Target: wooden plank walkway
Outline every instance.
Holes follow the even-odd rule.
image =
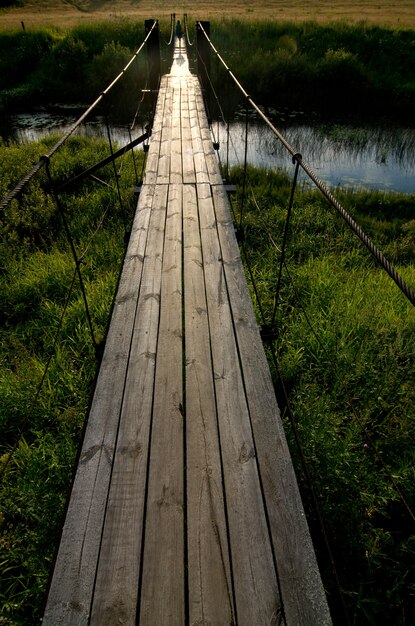
[[[238,249],[228,203],[213,149],[199,82],[189,71],[186,50],[176,46],[171,73],[162,78],[144,182],[139,200],[69,506],[44,617],[44,625],[211,625],[330,624],[330,618],[310,538]]]

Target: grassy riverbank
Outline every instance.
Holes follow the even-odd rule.
[[[350,116],[367,115],[371,120],[387,115],[401,121],[403,117],[412,119],[412,112],[415,105],[415,84],[412,71],[415,61],[415,31],[388,29],[360,24],[341,23],[329,25],[321,25],[314,22],[299,24],[292,22],[275,23],[263,22],[222,21],[211,23],[211,38],[218,50],[243,86],[260,104],[272,106],[285,105],[295,110],[320,111],[326,116],[341,113]],[[215,77],[213,81],[220,94],[227,83],[226,73],[222,66],[212,62]]]
[[[45,192],[46,179],[42,176],[34,181],[19,202],[14,201],[1,217],[0,332],[1,341],[0,376],[0,472],[5,471],[0,493],[0,624],[39,624],[42,600],[59,534],[78,444],[82,431],[96,368],[96,361],[78,280],[74,275],[74,263],[62,223],[54,203]],[[104,336],[124,250],[124,220],[129,222],[133,205],[134,175],[130,155],[125,158],[120,181],[125,216],[119,207],[115,191],[88,181],[82,184],[68,202],[61,196],[69,225],[79,257],[96,341],[100,341]],[[65,180],[108,153],[108,144],[73,137],[53,159],[52,173],[55,180]],[[7,187],[24,174],[39,157],[50,149],[53,140],[49,139],[40,143],[21,147],[0,147],[1,197],[5,195]],[[103,180],[113,186],[112,166],[99,172]]]
[[[384,115],[401,122],[404,117],[412,120],[412,112],[415,106],[415,83],[412,76],[415,63],[415,31],[342,23],[323,25],[313,22],[299,24],[288,22],[220,20],[211,23],[211,37],[229,66],[251,95],[262,105],[283,106],[334,115],[337,111],[351,115],[365,114],[372,119]],[[120,19],[111,22],[86,24],[66,30],[48,28],[27,32],[0,32],[0,111],[54,102],[87,102],[93,99],[123,66],[144,39],[144,27],[142,22]],[[147,66],[145,55],[140,55],[120,96],[127,106],[145,81]],[[226,73],[212,58],[213,82],[220,93],[226,83]],[[167,59],[169,55],[165,42],[169,36],[169,21],[161,22],[161,42],[162,56]],[[226,98],[232,114],[238,99],[237,94]]]
[[[271,360],[278,389],[286,388],[322,512],[339,577],[353,623],[407,625],[413,623],[414,561],[413,527],[395,485],[414,509],[414,354],[415,312],[389,278],[378,269],[338,218],[314,192],[304,190],[296,195],[277,319],[278,376]],[[78,442],[81,435],[95,369],[95,358],[78,283],[68,295],[75,269],[55,205],[44,193],[45,179],[32,184],[34,204],[26,194],[9,208],[1,222],[0,313],[1,317],[0,404],[0,467],[6,470],[0,497],[1,615],[4,624],[32,624],[40,616],[43,596],[58,536]],[[88,250],[81,266],[97,339],[103,338],[123,251],[123,219],[112,192],[86,181],[65,206],[78,251]],[[251,170],[244,224],[247,250],[267,320],[272,316],[283,227],[291,183],[285,174]],[[415,283],[413,196],[347,191],[341,199],[414,287]],[[289,440],[333,612],[339,611],[333,579],[289,421],[284,413]],[[53,178],[63,181],[105,151],[103,144],[74,137],[53,162]],[[0,147],[1,195],[51,144],[50,139],[27,147]],[[124,207],[131,208],[134,177],[130,160],[126,157],[121,181]],[[33,401],[50,357],[49,368],[37,400]],[[240,171],[233,171],[233,181],[242,187]],[[111,167],[101,175],[111,184]],[[54,336],[61,323],[57,344]],[[16,441],[16,452],[9,454]]]
[[[277,320],[278,373],[271,361],[279,393],[286,388],[322,512],[352,623],[408,626],[415,621],[414,531],[402,495],[414,510],[414,311],[391,281],[375,265],[338,218],[315,193],[304,190],[296,196]],[[41,614],[41,604],[58,535],[76,451],[88,405],[96,362],[78,283],[71,289],[74,267],[61,222],[43,177],[31,185],[31,202],[27,193],[0,217],[0,316],[1,320],[0,399],[0,469],[7,470],[0,495],[1,624],[35,624]],[[296,1],[288,8],[277,2],[266,5],[284,8],[284,23],[259,21],[264,5],[257,4],[249,22],[212,21],[211,35],[229,65],[255,99],[265,104],[322,107],[345,101],[347,109],[368,112],[376,101],[372,118],[380,113],[406,115],[414,103],[415,87],[411,78],[415,60],[414,31],[398,29],[397,16],[408,5],[401,3],[392,27],[342,24],[295,23]],[[112,79],[144,38],[143,22],[126,20],[121,10],[100,21],[101,10],[113,11],[128,4],[78,1],[77,27],[60,17],[53,26],[0,33],[0,105],[5,110],[34,103],[91,101]],[[65,206],[78,251],[87,250],[82,267],[97,340],[103,338],[123,252],[124,218],[107,188],[86,182]],[[251,171],[249,199],[245,210],[245,243],[267,320],[272,316],[281,243],[290,183],[285,174]],[[340,198],[414,287],[414,196],[349,191]],[[0,146],[0,196],[51,146],[51,140],[28,146]],[[285,412],[287,431],[333,612],[339,611],[333,579],[288,417]],[[53,176],[61,181],[98,159],[105,147],[74,137],[53,162]],[[130,160],[126,159],[121,181],[124,206],[131,209],[134,177]],[[19,10],[0,14],[0,27],[29,9],[43,23],[52,21],[27,2]],[[145,62],[141,60],[131,75],[127,91],[135,95],[145,81]],[[33,401],[50,358],[50,365],[37,401]],[[101,176],[111,184],[112,169],[108,167]],[[357,20],[359,3],[348,3]],[[240,10],[249,13],[251,4],[239,3]],[[163,37],[168,35],[168,19],[162,23]],[[241,183],[241,172],[233,171],[233,181]],[[68,2],[59,4],[63,12],[72,11]],[[154,3],[149,14],[162,12]]]
[[[272,360],[291,449],[318,552],[336,623],[343,623],[330,564],[288,414],[283,388],[287,392],[314,489],[319,503],[352,624],[412,624],[415,616],[414,522],[407,510],[403,497],[414,512],[415,410],[414,362],[415,310],[318,192],[304,191],[296,194],[291,223],[279,305],[276,316],[277,339],[276,344],[278,373]],[[281,247],[291,183],[285,174],[251,171],[244,221],[245,247],[255,280],[266,322],[270,324],[274,306]],[[338,197],[414,288],[415,282],[414,196],[361,191],[337,192]],[[232,179],[242,189],[242,173],[235,170]],[[258,300],[253,292],[259,318],[262,323]]]

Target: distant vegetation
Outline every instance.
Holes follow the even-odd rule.
[[[0,0],[0,7],[8,8],[11,7],[19,7],[23,5],[24,5],[24,0]]]
[[[71,103],[88,102],[96,97],[121,70],[144,39],[144,25],[125,21],[89,26],[80,26],[65,32],[52,29],[45,29],[28,33],[21,31],[10,33],[0,32],[0,110],[10,110],[20,106],[27,107],[34,104],[47,104],[55,102]],[[124,82],[123,93],[117,92],[116,99],[123,97],[136,104],[139,79],[146,71],[146,60],[142,54],[136,62],[135,72],[131,73],[128,85]]]
[[[278,104],[309,110],[319,109],[326,113],[333,112],[336,107],[353,115],[363,111],[371,116],[385,114],[411,118],[415,105],[415,81],[413,75],[415,64],[415,30],[396,30],[361,24],[350,25],[343,23],[325,26],[314,23],[248,22],[226,20],[211,23],[211,37],[228,64],[250,93],[260,103],[271,106]],[[0,33],[0,109],[37,103],[88,101],[94,97],[144,39],[143,23],[120,19],[114,22],[78,26],[67,31],[48,29],[28,32]],[[167,57],[168,21],[161,22],[162,55]],[[215,85],[220,85],[226,76],[219,65],[212,61]],[[134,79],[122,96],[126,99],[134,90]],[[144,69],[145,59],[141,59],[137,72]]]
[[[415,83],[413,69],[415,65],[415,30],[395,30],[361,24],[340,23],[331,25],[321,25],[314,23],[255,22],[224,21],[211,23],[211,38],[229,66],[250,94],[261,103],[272,106],[281,102],[295,109],[312,110],[317,108],[327,114],[334,114],[336,107],[352,116],[364,112],[372,117],[386,114],[400,116],[404,115],[412,120],[415,103]],[[225,71],[215,63],[211,64],[214,71],[218,68],[217,85],[226,80]]]

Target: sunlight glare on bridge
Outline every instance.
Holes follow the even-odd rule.
[[[180,39],[176,38],[173,57],[173,61],[170,72],[170,75],[177,77],[189,76],[190,75],[188,58],[186,51],[186,46],[184,38]]]

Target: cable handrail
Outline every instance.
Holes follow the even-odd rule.
[[[317,176],[310,166],[304,162],[300,153],[294,149],[268,118],[262,110],[254,101],[233,73],[216,48],[203,27],[202,23],[198,21],[198,25],[212,49],[238,88],[249,103],[284,146],[291,155],[294,163],[298,162],[299,165],[336,210],[381,266],[388,274],[411,303],[415,306],[415,292],[406,282],[390,262],[356,222],[344,207],[335,197],[324,183]]]
[[[186,37],[186,42],[188,46],[193,46],[193,44],[190,40],[188,28],[188,22],[187,13],[185,13],[184,16],[185,33]]]
[[[122,70],[88,108],[74,123],[64,134],[52,148],[46,154],[41,156],[38,162],[17,184],[14,188],[2,201],[0,205],[0,210],[4,210],[12,200],[16,198],[37,173],[48,163],[50,159],[61,147],[66,141],[85,120],[92,111],[102,100],[109,92],[126,72],[143,49],[153,31],[157,23],[155,20],[152,26],[142,43]]]
[[[170,27],[171,28],[170,33],[170,37],[168,42],[165,43],[167,44],[165,45],[170,46],[172,42],[174,37],[175,19],[175,13],[171,13],[170,20],[171,18],[171,22]]]

